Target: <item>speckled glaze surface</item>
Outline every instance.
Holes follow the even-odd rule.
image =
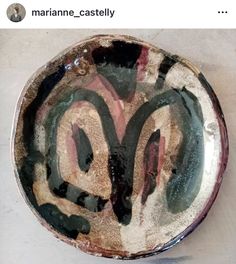
[[[128,36],[115,36],[110,35],[93,37],[77,44],[63,52],[36,72],[26,85],[21,95],[17,106],[13,132],[12,146],[16,176],[23,196],[41,222],[58,237],[90,254],[115,258],[132,259],[157,254],[171,247],[192,231],[205,217],[217,194],[228,158],[228,137],[222,112],[218,101],[212,89],[201,72],[185,59],[170,54],[149,44]]]

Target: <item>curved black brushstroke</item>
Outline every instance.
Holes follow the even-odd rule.
[[[35,175],[34,168],[36,162],[43,163],[45,158],[36,148],[34,144],[34,129],[35,125],[36,113],[55,86],[63,77],[65,73],[65,69],[62,65],[58,70],[45,78],[42,82],[38,89],[38,93],[34,99],[29,105],[25,111],[23,117],[23,136],[24,146],[28,154],[23,160],[21,168],[19,171],[19,176],[22,186],[27,197],[31,203],[41,216],[45,218],[49,224],[50,224],[59,231],[67,236],[72,238],[76,238],[79,233],[87,234],[90,229],[90,225],[87,220],[80,216],[72,216],[68,218],[63,214],[60,211],[55,205],[47,204],[39,206],[36,200],[35,195],[33,191],[34,175]],[[50,172],[50,167],[47,166],[47,171]]]
[[[187,112],[186,108],[182,106],[182,100],[191,94],[190,101],[194,98],[197,100],[195,96],[185,89],[182,90],[172,89],[154,97],[148,102],[144,103],[136,112],[132,117],[129,122],[127,126],[125,135],[122,141],[122,146],[126,146],[127,160],[128,167],[127,167],[125,176],[126,178],[125,182],[127,182],[129,187],[124,190],[120,187],[118,193],[118,198],[117,207],[112,207],[118,216],[123,210],[122,206],[118,204],[120,203],[130,201],[132,192],[133,180],[134,159],[138,141],[139,136],[143,126],[148,117],[155,111],[167,105],[177,104],[178,107],[182,108],[182,114],[185,116]],[[192,131],[192,135],[196,135],[197,140],[201,146],[203,145],[202,132],[202,124],[197,127],[193,123],[194,120],[190,119],[188,123],[187,121],[184,128],[186,132],[184,135],[184,141],[186,136],[188,138],[187,131]],[[199,158],[198,166],[201,167],[203,160],[202,152],[197,148],[190,151],[196,155],[194,156]],[[181,191],[178,192],[178,186],[179,188],[178,182],[173,182],[177,178],[173,177],[172,186],[174,191],[173,194],[177,191],[179,194],[178,198],[181,197]],[[189,196],[193,195],[189,200],[193,201],[199,191],[200,185],[198,185],[194,192],[190,192]],[[197,179],[201,179],[202,174],[194,173],[191,178],[192,182],[196,181]],[[185,172],[186,168],[187,172],[183,174],[185,179],[189,176],[189,166],[187,165],[185,169],[183,167],[181,172]],[[186,149],[193,144],[189,139],[185,145]],[[169,205],[171,208],[171,200]],[[182,192],[183,196],[185,193]]]
[[[65,70],[63,66],[61,66],[53,73],[45,78],[40,85],[36,96],[26,109],[23,115],[23,141],[26,152],[29,154],[23,159],[21,168],[19,171],[19,177],[22,184],[24,190],[28,198],[33,205],[37,208],[37,204],[34,193],[32,188],[34,180],[34,166],[36,161],[40,162],[44,162],[44,156],[35,148],[34,141],[34,129],[35,125],[36,113],[57,83],[62,79],[65,73]]]
[[[27,108],[24,113],[23,118],[24,123],[23,130],[23,138],[24,144],[26,151],[30,151],[31,145],[34,139],[34,132],[35,120],[37,111],[43,103],[57,83],[62,79],[65,73],[65,68],[62,66],[60,66],[57,71],[50,75],[45,78],[39,86],[37,95]]]
[[[162,61],[158,70],[159,72],[158,77],[156,81],[155,86],[154,86],[156,90],[159,90],[163,88],[164,83],[166,76],[166,75],[169,71],[173,65],[177,63],[177,56],[174,55],[172,56],[169,55],[164,57],[163,61]]]
[[[134,94],[136,87],[137,63],[137,61],[141,53],[142,47],[138,44],[132,43],[128,43],[124,41],[112,41],[112,45],[108,47],[100,47],[93,50],[92,55],[95,65],[96,63],[98,73],[104,76],[113,86],[120,98],[124,100],[127,99]]]
[[[93,104],[96,108],[100,117],[101,117],[102,124],[108,145],[114,148],[119,146],[119,141],[116,135],[114,123],[108,108],[102,97],[98,95],[94,92],[89,90],[79,89],[72,94],[68,99],[63,99],[49,112],[47,120],[45,126],[47,132],[46,136],[47,156],[47,163],[50,168],[50,175],[47,176],[50,189],[58,196],[69,200],[74,203],[84,207],[91,211],[96,212],[101,211],[104,207],[108,200],[91,194],[76,186],[68,182],[64,181],[60,174],[58,170],[58,162],[59,162],[56,150],[57,143],[56,140],[57,127],[60,120],[63,115],[70,105],[74,102],[87,101]]]
[[[47,203],[40,206],[39,205],[38,211],[40,214],[51,226],[57,230],[60,230],[61,233],[71,238],[76,239],[79,233],[86,234],[90,233],[90,224],[84,217],[75,215],[68,216],[64,214],[59,210],[57,206],[54,205],[49,203]]]
[[[173,213],[178,213],[184,211],[190,206],[197,195],[200,189],[202,177],[202,171],[204,158],[203,154],[204,152],[203,133],[202,129],[203,123],[203,118],[200,105],[196,97],[190,92],[184,88],[180,90],[175,89],[177,93],[181,95],[181,100],[182,102],[179,106],[180,110],[182,107],[181,115],[175,112],[175,115],[178,121],[183,138],[179,149],[171,176],[167,184],[166,191],[166,197],[169,210]]]

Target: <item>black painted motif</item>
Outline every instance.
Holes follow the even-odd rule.
[[[169,209],[173,213],[177,213],[186,209],[190,206],[199,191],[201,180],[201,169],[203,160],[202,153],[203,149],[202,122],[201,108],[196,97],[184,88],[164,90],[139,107],[127,124],[124,136],[121,142],[119,141],[113,119],[105,100],[95,92],[82,87],[71,92],[70,95],[58,101],[50,111],[45,122],[47,155],[43,156],[36,148],[34,142],[34,134],[36,113],[44,101],[57,84],[61,81],[65,74],[64,67],[59,67],[57,71],[44,79],[39,87],[36,97],[29,105],[25,111],[24,115],[23,130],[25,147],[28,153],[23,162],[20,173],[20,177],[26,193],[31,202],[45,219],[55,228],[69,237],[76,238],[79,233],[87,234],[90,229],[90,224],[84,217],[75,215],[68,217],[62,213],[56,206],[48,204],[38,206],[32,188],[34,180],[34,166],[36,162],[46,163],[48,184],[52,193],[58,197],[66,199],[93,212],[101,212],[107,204],[108,200],[90,193],[68,182],[63,180],[58,169],[58,162],[56,137],[58,124],[67,109],[75,102],[85,101],[93,105],[100,117],[104,134],[109,151],[108,164],[107,163],[112,189],[110,198],[117,220],[123,225],[128,225],[132,217],[132,204],[131,200],[133,189],[135,155],[141,131],[147,119],[153,112],[166,106],[171,106],[181,114],[175,116],[178,120],[183,137],[182,144],[171,176],[166,188],[166,197]],[[135,44],[130,44],[120,41],[115,41],[111,47],[100,47],[92,51],[92,56],[96,65],[98,73],[108,80],[114,88],[120,99],[132,103],[131,97],[136,93],[137,61],[141,53],[142,46]],[[159,149],[158,143],[160,139],[161,133],[158,129],[150,137],[144,151],[145,155],[144,162],[146,167],[150,159],[148,150],[151,144],[155,142],[152,169],[145,174],[146,187],[144,189],[142,197],[142,205],[146,202],[149,195],[153,193],[156,183]],[[83,172],[88,172],[93,161],[93,151],[88,135],[79,127],[73,124],[72,129],[73,133],[72,137],[77,147],[78,165]],[[164,57],[159,69],[159,74],[154,89],[158,90],[162,89],[165,78],[171,68],[176,62],[176,57]]]

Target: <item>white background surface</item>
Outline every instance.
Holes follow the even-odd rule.
[[[25,203],[19,192],[14,176],[10,161],[10,147],[9,147],[11,128],[15,106],[21,90],[30,76],[40,67],[65,48],[88,36],[103,33],[116,33],[132,35],[147,41],[164,49],[182,56],[190,60],[199,67],[213,87],[221,103],[228,127],[230,143],[230,154],[229,161],[222,185],[216,201],[205,220],[193,233],[172,249],[160,255],[142,260],[128,261],[137,264],[141,263],[152,264],[206,264],[236,264],[236,258],[236,128],[236,30],[0,30],[0,169],[1,182],[0,187],[0,264],[116,264],[120,261],[101,258],[90,256],[54,238],[52,234],[39,224],[37,220]]]

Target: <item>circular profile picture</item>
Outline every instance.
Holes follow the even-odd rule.
[[[14,3],[10,5],[7,9],[7,15],[10,21],[11,20],[13,22],[18,22],[22,21],[25,17],[26,13],[26,11],[23,5],[22,5],[18,3]]]

